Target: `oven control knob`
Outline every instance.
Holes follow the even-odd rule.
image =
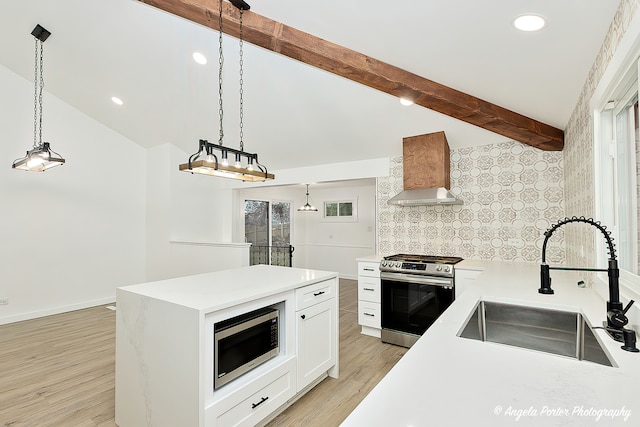
[[[382,260],[380,265],[382,266],[380,267],[387,267],[387,262],[386,260]]]
[[[395,268],[400,269],[402,268],[402,262],[398,261],[397,261],[394,266]]]
[[[448,273],[450,272],[450,268],[449,266],[445,266],[444,269],[444,271]]]
[[[438,265],[437,267],[436,265],[436,271],[440,271],[442,270],[442,266]]]

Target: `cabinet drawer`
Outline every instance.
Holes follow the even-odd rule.
[[[380,289],[380,279],[372,277],[358,277],[358,300],[363,301],[367,301],[371,302],[380,303],[381,299]]]
[[[379,268],[380,264],[376,262],[358,262],[358,276],[380,277],[380,273]]]
[[[295,394],[295,370],[282,373],[276,378],[258,391],[220,415],[217,419],[217,426],[253,426],[269,415],[283,404]]]
[[[377,328],[381,328],[381,307],[379,303],[377,303],[358,301],[358,321],[360,325],[372,327]]]
[[[336,297],[336,279],[331,279],[325,281],[303,287],[303,288],[296,289],[296,310],[300,310],[330,299]]]

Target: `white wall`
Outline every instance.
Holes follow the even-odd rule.
[[[341,277],[350,278],[357,278],[357,267],[355,258],[375,253],[375,213],[376,193],[375,180],[371,178],[365,186],[359,181],[347,180],[337,183],[315,185],[310,185],[310,202],[320,210],[316,212],[298,212],[297,208],[305,203],[306,186],[300,184],[291,186],[238,190],[237,205],[238,217],[242,218],[243,201],[247,199],[289,201],[293,203],[292,245],[296,248],[293,255],[293,267],[338,271]],[[328,222],[323,219],[323,202],[331,200],[356,200],[358,204],[358,222]],[[238,235],[243,235],[242,224],[238,224]]]
[[[0,276],[0,299],[9,299],[9,304],[0,306],[0,324],[113,301],[116,287],[145,281],[145,153],[144,149],[47,93],[44,97],[44,118],[43,139],[66,159],[66,164],[43,173],[12,170],[10,162],[24,155],[33,143],[33,84],[0,66],[0,178],[0,256],[2,268]],[[99,161],[104,155],[109,162]]]
[[[220,270],[248,265],[248,244],[232,242],[232,209],[233,193],[225,179],[180,172],[177,167],[188,159],[188,155],[169,143],[148,150],[147,181],[147,216],[146,220],[147,240],[147,260],[146,279],[150,281]]]
[[[338,271],[341,277],[357,279],[357,269],[356,258],[376,253],[376,190],[375,179],[367,185],[352,186],[348,180],[342,185],[325,189],[321,187],[312,193],[314,203],[320,212],[315,213],[300,213],[296,218],[305,215],[304,257],[306,265],[311,268],[334,271]],[[323,206],[325,201],[343,201],[353,200],[357,205],[357,222],[328,222],[323,215]]]
[[[274,172],[276,179],[271,181],[252,183],[242,183],[234,185],[234,188],[243,189],[247,188],[295,185],[302,183],[323,183],[336,181],[355,180],[369,178],[375,178],[389,175],[390,158],[379,158],[366,160],[328,164],[296,168],[296,167],[280,170]]]

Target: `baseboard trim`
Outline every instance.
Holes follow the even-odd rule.
[[[367,326],[362,326],[361,332],[362,334],[378,338],[381,338],[381,329]]]
[[[50,308],[3,317],[0,317],[0,325],[2,325],[39,318],[62,313],[98,306],[115,302],[115,296],[111,297],[95,300],[69,305]]]

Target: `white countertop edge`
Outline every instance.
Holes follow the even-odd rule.
[[[243,267],[201,274],[132,285],[117,288],[115,293],[126,292],[133,293],[147,297],[169,302],[206,313],[220,310],[247,302],[282,293],[304,286],[338,277],[338,273],[329,271],[262,265]]]
[[[184,245],[204,246],[221,247],[250,247],[251,243],[224,242],[195,241],[178,240],[170,240],[169,244]]]
[[[372,254],[366,256],[358,257],[356,258],[356,262],[375,262],[379,263],[383,258],[384,256],[380,254]]]

